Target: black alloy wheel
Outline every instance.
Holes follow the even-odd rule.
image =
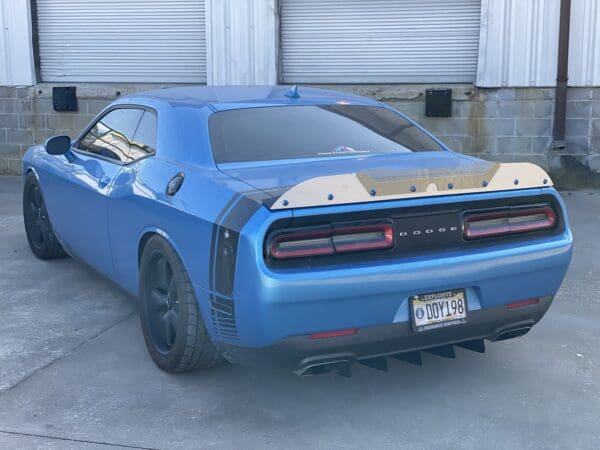
[[[62,248],[55,235],[49,218],[48,213],[39,182],[34,174],[31,171],[26,177],[24,186],[23,197],[23,213],[26,235],[31,249],[35,256],[41,259],[52,259],[63,255]]]
[[[192,284],[180,258],[167,241],[161,235],[154,235],[148,239],[142,254],[140,264],[140,312],[142,328],[147,348],[156,365],[169,372],[180,372],[213,367],[222,361],[222,355],[210,338],[204,324]]]

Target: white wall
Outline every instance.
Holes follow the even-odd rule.
[[[569,86],[600,86],[600,0],[572,0],[569,55]]]
[[[559,19],[560,15],[560,0],[482,0],[482,17],[477,80],[476,85],[484,87],[510,86],[514,87],[539,86],[555,86],[556,82]]]
[[[35,83],[35,72],[33,58],[31,31],[30,2],[26,0],[0,0],[0,85],[8,86],[31,85]]]
[[[484,87],[550,87],[556,85],[560,12],[560,0],[482,0],[482,21],[478,64],[477,85]],[[569,86],[600,86],[600,0],[572,0],[569,55]]]
[[[212,85],[237,84],[277,84],[277,26],[278,22],[276,0],[206,0],[207,84]]]

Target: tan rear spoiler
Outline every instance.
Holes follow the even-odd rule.
[[[546,172],[537,165],[529,163],[491,163],[479,172],[470,171],[441,173],[426,169],[422,169],[417,173],[383,177],[376,177],[366,172],[316,177],[302,182],[289,189],[275,201],[271,207],[272,210],[345,204],[449,195],[454,195],[553,186],[552,181]]]

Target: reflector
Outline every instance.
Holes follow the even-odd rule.
[[[530,298],[532,299],[528,299],[514,302],[507,304],[508,309],[513,309],[522,307],[534,304],[536,304],[539,302],[539,298]]]
[[[310,339],[323,339],[336,337],[353,335],[358,332],[358,328],[349,329],[332,331],[316,333],[310,335]]]

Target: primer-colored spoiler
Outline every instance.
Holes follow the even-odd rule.
[[[547,173],[537,165],[529,163],[490,163],[466,170],[453,172],[430,169],[422,169],[415,173],[387,173],[365,172],[315,177],[299,183],[288,190],[271,205],[270,209],[275,210],[343,204],[351,204],[378,201],[487,192],[552,186],[553,184]]]

